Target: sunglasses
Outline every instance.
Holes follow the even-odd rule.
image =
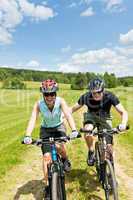
[[[98,91],[96,92],[92,92],[93,95],[100,94],[104,91]]]
[[[55,94],[57,93],[53,92],[51,93],[45,93],[43,94],[45,97],[52,96],[52,97],[57,95]]]

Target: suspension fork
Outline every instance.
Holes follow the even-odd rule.
[[[105,158],[106,159],[110,160],[111,163],[114,170],[114,164],[113,153],[113,149],[112,145],[106,145]]]

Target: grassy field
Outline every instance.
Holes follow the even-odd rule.
[[[13,168],[16,164],[24,163],[24,156],[30,147],[23,146],[20,142],[25,132],[26,127],[29,119],[34,102],[41,98],[38,88],[40,83],[29,83],[27,84],[29,89],[20,91],[21,90],[0,90],[0,111],[1,115],[0,124],[0,177],[1,179],[0,184],[2,184],[2,180],[7,172]],[[73,168],[70,174],[67,178],[67,192],[69,200],[81,200],[88,199],[88,195],[90,200],[103,200],[99,197],[102,195],[102,191],[99,191],[99,185],[95,176],[94,168],[88,168],[86,164],[86,159],[87,151],[85,143],[83,139],[78,139],[77,141],[73,142],[73,144],[68,146],[69,155],[72,161]],[[133,88],[117,88],[113,90],[116,95],[120,97],[121,101],[125,107],[128,111],[129,115],[129,121],[131,128],[128,132],[128,134],[124,134],[116,137],[116,139],[120,147],[124,149],[125,156],[123,156],[123,151],[120,151],[119,162],[125,167],[128,174],[133,177],[133,147],[132,149],[133,141],[133,131],[132,127],[133,121]],[[70,85],[60,85],[59,95],[65,98],[69,106],[73,105],[78,99],[78,98],[84,91],[70,91]],[[82,114],[83,110],[74,114],[75,121],[78,128],[82,127]],[[118,124],[121,121],[118,115],[113,109],[113,121],[114,126]],[[126,200],[124,187],[122,188],[120,193],[121,197],[121,200]],[[38,136],[39,120],[33,133],[33,137]],[[130,162],[125,162],[128,160]]]

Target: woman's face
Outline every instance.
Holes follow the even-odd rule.
[[[102,100],[103,96],[103,91],[99,91],[99,92],[92,91],[92,96],[95,101],[99,101]]]
[[[49,106],[53,106],[55,102],[56,97],[56,93],[54,92],[52,93],[44,93],[43,96],[47,105]]]

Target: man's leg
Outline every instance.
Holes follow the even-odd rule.
[[[87,163],[89,166],[93,166],[95,161],[95,156],[94,152],[95,144],[95,140],[94,136],[90,135],[84,135],[85,140],[88,148],[88,152]],[[84,128],[91,132],[92,131],[94,127],[93,124],[85,124]]]

